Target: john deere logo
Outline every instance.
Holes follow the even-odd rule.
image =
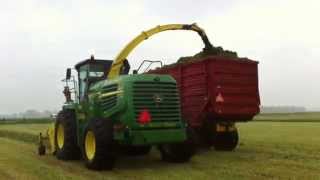
[[[158,94],[156,94],[153,96],[154,102],[158,105],[159,104],[163,101],[162,97]]]

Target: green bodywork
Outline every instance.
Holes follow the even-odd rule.
[[[153,145],[167,143],[181,142],[186,140],[186,126],[181,117],[179,96],[175,81],[170,75],[164,75],[138,74],[136,75],[120,75],[117,79],[111,80],[106,79],[97,81],[91,84],[87,90],[85,98],[81,99],[81,97],[74,101],[65,103],[63,109],[71,109],[76,112],[78,140],[79,147],[83,141],[84,133],[89,121],[95,118],[99,118],[108,121],[112,121],[115,127],[121,127],[114,131],[114,139],[118,144],[131,145]],[[151,122],[146,124],[140,124],[137,120],[141,111],[147,109],[151,115]]]

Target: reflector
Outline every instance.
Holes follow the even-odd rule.
[[[138,118],[138,122],[141,124],[143,124],[143,125],[151,122],[151,115],[147,109],[145,109],[141,111]]]

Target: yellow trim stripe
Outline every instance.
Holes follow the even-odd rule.
[[[123,93],[123,90],[119,90],[117,91],[112,92],[101,94],[100,93],[99,98],[102,98],[114,95]]]

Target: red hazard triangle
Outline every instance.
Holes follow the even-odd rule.
[[[224,99],[221,93],[219,93],[216,97],[216,102],[224,102]]]

